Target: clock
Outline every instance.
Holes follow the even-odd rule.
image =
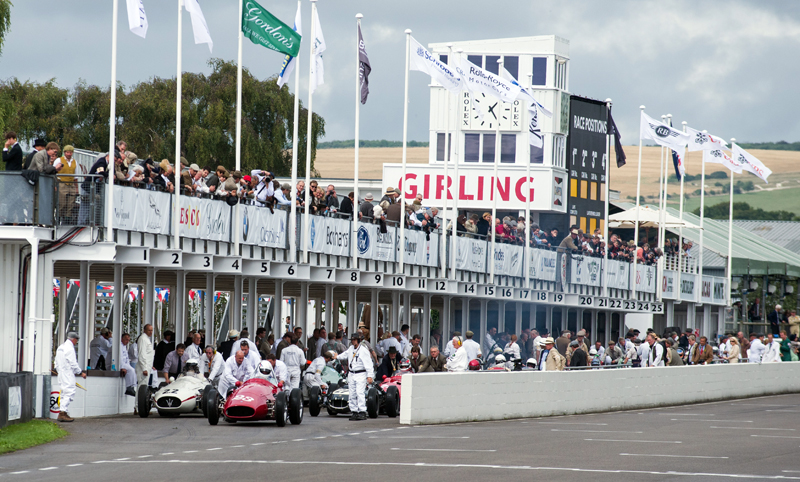
[[[512,103],[505,103],[492,96],[480,93],[471,96],[469,92],[463,92],[461,99],[461,129],[492,131],[497,129],[499,122],[499,128],[504,131],[521,131],[521,102],[516,100]]]
[[[472,98],[473,105],[472,122],[471,127],[474,129],[481,129],[492,130],[496,129],[503,115],[502,108],[502,103],[497,99],[481,93]]]

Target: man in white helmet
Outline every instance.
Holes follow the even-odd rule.
[[[76,388],[75,376],[79,375],[86,379],[86,373],[82,371],[76,359],[75,346],[78,342],[79,338],[77,333],[71,332],[67,335],[67,339],[63,344],[59,346],[56,352],[55,363],[55,367],[58,373],[58,381],[61,391],[59,402],[60,410],[57,420],[61,422],[72,422],[74,419],[68,415],[69,406],[75,394]]]
[[[471,361],[468,353],[459,336],[454,336],[452,340],[452,344],[455,351],[449,357],[445,367],[448,372],[462,372],[467,371],[469,362]]]
[[[321,375],[328,362],[332,361],[337,355],[335,352],[327,351],[323,355],[316,358],[310,363],[306,369],[304,376],[304,382],[307,388],[310,388],[314,386],[319,386],[323,388],[327,388],[327,385],[322,380]]]
[[[291,343],[282,350],[281,353],[280,360],[285,363],[288,373],[288,380],[287,384],[289,390],[300,387],[301,371],[306,362],[306,358],[302,349],[297,346],[297,338],[293,333],[292,335]]]
[[[338,361],[345,362],[348,369],[349,407],[352,414],[350,418],[351,421],[362,420],[366,420],[366,383],[373,383],[374,371],[371,355],[367,348],[361,345],[362,335],[357,332],[351,338],[352,345],[343,353],[337,356]]]
[[[255,369],[245,359],[245,355],[242,350],[239,350],[225,362],[224,372],[219,382],[218,393],[223,399],[227,399],[228,391],[236,385],[236,381],[243,382],[251,378]]]

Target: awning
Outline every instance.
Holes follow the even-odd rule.
[[[635,228],[637,217],[637,208],[635,207],[625,211],[609,216],[609,228],[622,228],[631,229]],[[638,211],[638,220],[640,228],[655,228],[659,227],[661,220],[661,214],[659,210],[650,208],[649,206],[639,206]],[[670,229],[682,228],[699,229],[699,226],[665,212],[664,214],[664,227]]]

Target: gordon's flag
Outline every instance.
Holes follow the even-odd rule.
[[[287,54],[285,55],[281,72],[277,80],[277,84],[280,88],[287,82],[293,71],[297,63],[297,58]],[[294,23],[293,30],[300,36],[302,35],[301,22],[301,9],[299,5],[298,6]]]

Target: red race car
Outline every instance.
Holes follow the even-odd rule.
[[[367,412],[370,418],[377,418],[380,413],[384,413],[388,416],[393,418],[399,416],[400,406],[400,397],[401,381],[402,375],[411,372],[402,370],[397,370],[392,377],[384,377],[384,379],[368,390],[367,399]]]
[[[214,402],[208,405],[207,416],[210,425],[217,425],[221,417],[228,423],[234,423],[238,421],[248,421],[275,420],[277,426],[282,427],[286,425],[288,421],[295,425],[302,423],[303,413],[302,394],[300,389],[294,389],[289,392],[282,390],[282,383],[277,382],[274,378],[260,377],[254,377],[242,383],[236,381],[236,387],[224,401],[214,388],[207,397]]]

